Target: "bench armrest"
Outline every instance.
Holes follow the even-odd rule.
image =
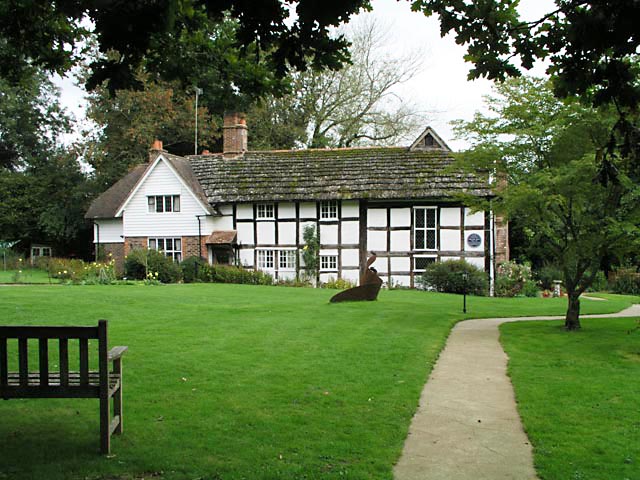
[[[124,353],[128,350],[128,346],[116,346],[111,349],[108,353],[108,361],[112,361],[120,359]]]

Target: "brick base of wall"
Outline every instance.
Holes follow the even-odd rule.
[[[122,276],[124,272],[124,243],[101,243],[99,245],[101,256],[101,258],[108,260],[112,259],[115,260],[115,270],[117,276]]]
[[[190,258],[188,257],[194,256],[198,257],[200,255],[206,259],[207,257],[207,248],[205,243],[206,239],[206,236],[201,236],[201,242],[200,247],[198,242],[199,236],[182,236],[182,255],[183,259]]]
[[[495,249],[496,253],[496,263],[499,264],[503,262],[509,261],[510,257],[509,246],[509,226],[508,222],[504,217],[496,216],[495,219],[496,241]]]

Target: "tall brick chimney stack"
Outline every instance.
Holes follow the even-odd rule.
[[[225,113],[223,125],[223,154],[226,156],[237,156],[247,151],[248,139],[248,129],[247,129],[245,116],[243,113],[235,112]]]
[[[166,150],[163,149],[163,143],[160,139],[155,139],[151,146],[149,150],[149,162],[153,162],[157,157],[160,153],[166,153]]]

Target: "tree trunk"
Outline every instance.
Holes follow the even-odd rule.
[[[580,306],[579,293],[575,292],[568,292],[568,307],[565,320],[565,329],[569,331],[573,331],[578,330],[581,328],[579,317],[580,310]]]

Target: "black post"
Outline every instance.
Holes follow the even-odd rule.
[[[466,303],[467,285],[468,274],[467,272],[463,272],[462,277],[463,275],[463,313],[467,313]]]

